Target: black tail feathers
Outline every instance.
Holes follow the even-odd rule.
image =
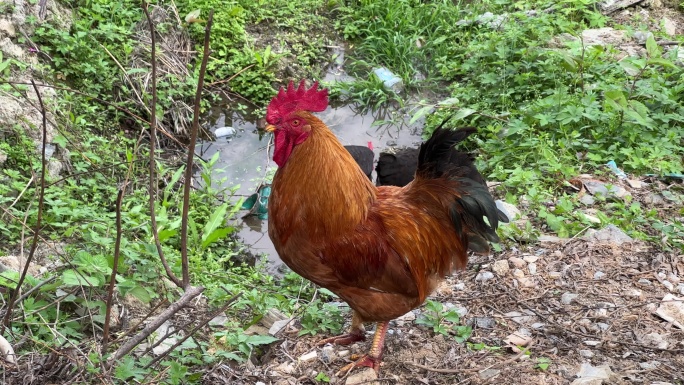
[[[458,183],[455,192],[455,200],[450,210],[451,217],[458,233],[467,239],[469,247],[472,251],[484,253],[489,251],[489,242],[500,242],[495,230],[500,222],[508,222],[507,217],[497,208],[494,200],[489,192],[484,179],[475,166],[474,157],[469,154],[457,151],[453,146],[462,141],[477,130],[472,127],[467,127],[456,130],[452,130],[444,128],[447,119],[435,130],[431,138],[421,145],[416,176],[429,179],[436,178],[447,178]]]

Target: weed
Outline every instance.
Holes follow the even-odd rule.
[[[428,326],[435,332],[446,336],[452,333],[456,341],[460,343],[464,342],[470,338],[472,331],[472,327],[457,325],[460,321],[460,315],[453,309],[447,311],[441,303],[431,300],[427,300],[425,304],[425,311],[416,321],[417,324]]]

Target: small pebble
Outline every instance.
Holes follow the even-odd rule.
[[[539,258],[539,257],[532,255],[527,255],[523,257],[523,260],[528,263],[532,263],[536,262]]]
[[[513,276],[516,278],[524,278],[525,276],[524,272],[523,271],[519,269],[515,269],[513,272]]]
[[[537,268],[536,263],[530,263],[528,266],[528,270],[531,275],[535,275],[537,272]]]
[[[661,283],[670,291],[674,291],[674,285],[670,282],[666,280],[665,280]]]
[[[605,276],[605,273],[600,271],[597,271],[594,275],[594,279],[596,280],[600,279]]]
[[[584,345],[585,344],[589,346],[597,346],[601,344],[601,341],[597,341],[587,340],[589,341],[584,341]]]
[[[588,350],[579,350],[579,353],[582,357],[587,358],[591,358],[595,355],[594,354],[592,351]]]
[[[301,356],[300,356],[299,360],[303,362],[307,362],[316,359],[318,355],[316,351],[312,351],[310,352],[305,354]]]
[[[485,282],[490,280],[494,278],[494,274],[492,272],[486,271],[483,271],[479,272],[475,279],[476,281]]]
[[[577,294],[566,292],[561,295],[561,303],[565,305],[568,305],[572,303],[578,296],[578,294]]]
[[[651,281],[647,279],[643,278],[642,278],[638,280],[638,283],[644,285],[650,285],[651,283]]]
[[[526,266],[526,262],[522,259],[516,257],[512,257],[508,259],[508,260],[514,267],[520,269],[525,267]]]

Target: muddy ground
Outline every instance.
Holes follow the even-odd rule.
[[[273,345],[260,357],[242,366],[218,365],[205,375],[205,383],[246,384],[321,384],[322,372],[335,384],[379,383],[386,384],[643,384],[684,383],[684,298],[684,256],[659,244],[632,240],[618,229],[609,226],[599,231],[590,229],[571,239],[542,236],[543,241],[525,245],[510,244],[502,251],[489,256],[471,256],[467,270],[450,276],[431,298],[462,313],[461,324],[474,326],[469,344],[459,343],[450,335],[444,336],[416,323],[424,307],[390,324],[383,364],[377,382],[371,369],[356,369],[348,376],[334,376],[338,369],[350,362],[351,355],[365,353],[369,349],[372,330],[367,333],[369,341],[348,346],[320,347],[315,345],[323,336],[299,337],[296,319],[285,331],[278,334],[282,341]],[[660,199],[659,190],[680,194],[684,189],[680,183],[666,184],[654,181],[632,189],[627,182],[613,182],[625,189],[645,209],[654,208],[666,217],[681,217],[681,202]],[[669,321],[657,314],[666,308],[673,317]],[[592,368],[601,379],[588,379]],[[490,347],[477,350],[480,343]]]

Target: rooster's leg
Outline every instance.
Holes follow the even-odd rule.
[[[330,343],[340,345],[348,345],[356,342],[365,340],[365,331],[362,320],[358,314],[353,310],[352,323],[350,329],[348,333],[339,336],[328,338],[318,342],[317,346],[322,346]]]
[[[376,372],[379,371],[383,353],[384,342],[389,323],[389,321],[378,322],[376,329],[371,348],[368,354],[364,355],[354,362],[340,369],[338,375],[346,373],[355,367],[362,366],[373,368]]]

